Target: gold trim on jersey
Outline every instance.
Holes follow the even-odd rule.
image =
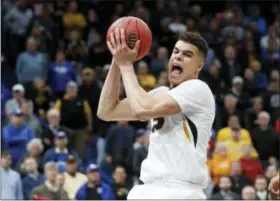
[[[191,143],[191,139],[187,126],[187,121],[185,120],[183,120],[183,128],[186,136]]]

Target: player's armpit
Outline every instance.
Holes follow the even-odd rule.
[[[126,99],[119,101],[114,108],[111,109],[106,115],[107,116],[102,116],[98,115],[99,118],[105,121],[139,121],[139,120],[133,113],[129,105],[128,99],[126,97]]]
[[[150,101],[152,101],[148,104],[145,104],[145,106],[140,106],[135,113],[136,117],[141,120],[149,120],[155,118],[169,116],[181,113],[181,109],[179,105],[175,99],[167,93],[166,93],[151,97]]]

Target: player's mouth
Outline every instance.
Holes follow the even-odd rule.
[[[172,76],[176,77],[180,76],[183,72],[183,70],[181,66],[177,64],[173,64],[171,68],[171,72]]]

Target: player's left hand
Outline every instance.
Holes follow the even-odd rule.
[[[114,33],[112,32],[111,31],[110,37],[110,41],[107,41],[107,43],[108,47],[114,58],[116,63],[119,67],[121,67],[133,64],[133,63],[136,59],[136,57],[138,53],[140,45],[140,41],[138,40],[135,45],[134,49],[130,49],[127,44],[125,38],[125,34],[123,29],[116,28]]]

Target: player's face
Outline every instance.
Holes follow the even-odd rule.
[[[197,78],[199,73],[203,66],[204,65],[202,56],[201,56],[197,47],[189,43],[179,40],[175,45],[171,56],[169,62],[168,71],[168,75],[170,83],[174,86],[176,86],[187,80]]]

